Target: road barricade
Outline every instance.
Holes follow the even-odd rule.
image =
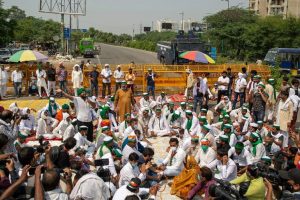
[[[186,85],[187,75],[186,70],[190,68],[196,77],[202,76],[205,74],[209,73],[208,77],[208,85],[211,87],[228,67],[230,67],[234,76],[237,77],[237,73],[241,71],[242,67],[245,67],[244,65],[235,65],[231,64],[217,65],[170,65],[148,64],[141,65],[123,64],[121,68],[124,74],[128,73],[128,69],[131,67],[133,68],[133,72],[136,76],[135,85],[135,91],[139,94],[146,91],[147,86],[146,79],[146,75],[150,67],[157,75],[157,77],[155,80],[155,86],[156,92],[166,91],[169,94],[179,94],[184,92]],[[23,84],[23,93],[28,94],[28,87],[32,77],[36,76],[36,69],[37,69],[35,65],[32,66],[27,64],[20,64],[20,70],[24,73]],[[271,73],[269,67],[264,65],[259,66],[250,64],[246,67],[248,73],[252,70],[256,70],[262,77],[263,80],[266,80]],[[92,70],[91,66],[84,68],[83,75],[84,75],[83,82],[83,87],[90,88],[90,81],[89,74]],[[72,91],[72,86],[71,77],[73,66],[65,66],[68,73],[68,85],[69,91]],[[15,65],[11,65],[9,72],[9,79],[8,86],[12,92],[13,85],[11,81],[10,76],[11,72],[15,69]],[[98,81],[100,90],[102,90],[102,78],[100,77]],[[97,65],[97,69],[100,73],[104,66],[100,65]],[[115,85],[115,81],[112,77],[112,91],[114,91]],[[112,72],[116,69],[116,65],[110,65]]]

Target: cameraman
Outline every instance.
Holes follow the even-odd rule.
[[[263,178],[259,176],[258,169],[259,168],[255,165],[250,165],[247,167],[247,171],[239,177],[229,182],[232,184],[239,185],[240,189],[240,193],[249,200],[259,200],[264,199],[265,195],[265,187],[264,183]]]
[[[292,191],[284,190],[283,191],[281,198],[281,200],[296,200],[300,199],[300,169],[295,168],[288,171],[279,170],[279,176],[289,184],[289,186],[291,186]],[[269,200],[268,198],[267,200]]]

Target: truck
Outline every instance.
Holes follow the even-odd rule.
[[[83,55],[83,57],[94,57],[95,53],[95,51],[94,40],[91,38],[82,38],[79,43],[79,50],[81,55]]]
[[[169,65],[180,64],[186,64],[190,62],[190,61],[179,57],[180,54],[186,51],[200,51],[207,54],[210,52],[210,46],[204,42],[200,40],[197,36],[190,32],[186,35],[185,36],[184,32],[179,32],[176,37],[176,38],[170,41],[164,41],[158,42],[156,47],[157,55],[157,59],[161,62],[159,63]]]

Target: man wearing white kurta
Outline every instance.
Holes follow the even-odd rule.
[[[45,90],[47,94],[48,97],[49,95],[49,93],[48,88],[46,82],[46,71],[42,69],[42,66],[38,66],[38,69],[36,70],[37,82],[39,96],[42,97],[41,88],[43,87]]]
[[[137,154],[133,152],[129,156],[129,160],[120,171],[119,186],[120,187],[129,183],[132,178],[138,178],[142,181],[144,181],[146,178],[146,173],[147,171],[145,167],[141,167],[142,171],[141,172],[138,166],[138,162],[139,158],[138,154]]]
[[[200,167],[206,166],[207,167],[212,169],[214,163],[216,159],[216,153],[214,149],[211,149],[213,148],[209,146],[209,141],[206,139],[202,139],[201,141],[201,145],[195,157],[196,161],[199,163]]]
[[[196,116],[194,116],[192,111],[190,110],[186,110],[186,118],[182,126],[182,129],[184,129],[183,141],[182,146],[183,150],[187,150],[188,148],[191,144],[191,137],[192,137],[201,131],[200,128],[199,121]],[[199,138],[202,138],[201,134],[200,136],[199,134]]]
[[[205,126],[204,124],[201,130],[202,136],[203,137],[199,139],[207,139],[209,141],[209,145],[208,146],[212,147],[215,151],[217,148],[217,147],[216,143],[215,138],[211,132],[210,133],[211,127],[209,124],[205,124]]]
[[[152,101],[149,97],[149,94],[147,93],[143,93],[143,97],[141,98],[139,102],[140,103],[140,107],[141,111],[143,109],[150,109],[150,105]]]
[[[137,145],[137,139],[135,135],[128,137],[128,141],[127,145],[123,148],[122,153],[123,157],[122,155],[122,163],[123,165],[127,164],[127,163],[129,159],[129,157],[131,153],[135,153],[139,156],[141,157],[143,155],[137,150],[136,145],[137,147],[136,143]]]
[[[7,71],[4,67],[4,65],[1,65],[0,70],[0,99],[6,96],[7,87],[8,77]]]
[[[215,174],[215,178],[220,179],[224,181],[230,181],[236,178],[237,176],[237,167],[234,161],[228,157],[228,156],[227,152],[223,151],[218,151],[217,154],[217,159],[214,164],[214,167],[216,167],[217,171]]]
[[[169,126],[165,117],[162,115],[161,110],[160,108],[157,108],[155,114],[151,118],[148,125],[148,134],[152,136],[165,136],[170,134]]]
[[[116,86],[115,85],[116,89],[115,91],[117,91],[120,87],[121,89],[121,83],[124,79],[125,75],[124,77],[124,73],[125,72],[121,71],[121,65],[118,65],[116,70],[114,72],[113,77],[115,78]]]
[[[170,146],[170,148],[167,156],[164,160],[162,164],[158,167],[163,171],[162,175],[163,174],[166,176],[176,176],[180,173],[184,166],[183,162],[186,156],[186,154],[184,150],[181,148],[177,146],[179,146],[179,142],[177,138],[171,138],[169,142]]]
[[[74,136],[76,132],[76,128],[75,128],[77,124],[77,119],[75,119],[77,118],[73,119],[70,125],[68,126],[63,135],[63,141],[64,141],[70,137],[74,137]]]
[[[237,142],[235,146],[236,147],[231,147],[229,151],[228,152],[228,157],[232,157],[233,161],[238,165],[238,170],[246,170],[245,167],[252,164],[252,156],[250,152],[246,149],[244,148],[244,144],[241,142]]]
[[[265,147],[260,139],[260,136],[256,133],[254,132],[253,134],[252,132],[249,138],[250,144],[250,153],[251,153],[253,158],[252,159],[252,163],[256,163],[260,161],[262,157],[266,155],[266,152]]]
[[[43,111],[40,118],[37,123],[36,138],[38,138],[42,135],[44,137],[50,139],[52,139],[57,135],[53,134],[52,135],[52,131],[58,124],[58,120],[54,119],[55,118],[50,117],[48,111]]]
[[[77,63],[73,68],[72,75],[72,80],[74,92],[75,97],[76,96],[78,96],[77,92],[77,88],[78,89],[82,87],[83,77],[82,70],[81,72],[80,67]]]
[[[79,132],[75,134],[74,138],[76,139],[76,146],[74,147],[75,151],[77,148],[82,148],[86,150],[88,150],[87,151],[86,155],[90,157],[90,156],[94,154],[95,146],[94,144],[87,139],[86,135],[88,131],[88,127],[83,125],[79,127]]]
[[[269,78],[271,79],[268,79],[268,83],[266,85],[265,91],[268,95],[268,99],[266,103],[265,113],[265,117],[264,121],[271,121],[273,116],[274,108],[276,102],[276,98],[277,98],[275,89],[274,84],[275,86],[275,80],[273,78]]]
[[[64,113],[62,114],[63,116],[62,122],[61,120],[56,128],[54,128],[53,132],[55,135],[59,135],[61,139],[63,136],[65,131],[69,125],[70,119],[69,117],[71,116],[67,113]]]

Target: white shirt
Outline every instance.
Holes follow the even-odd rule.
[[[218,78],[218,82],[226,83],[229,84],[230,80],[227,76],[224,78],[222,77],[224,76],[222,76]],[[227,86],[221,85],[219,85],[218,88],[220,90],[228,90],[228,84]]]
[[[29,118],[26,120],[22,119],[19,126],[20,130],[30,130],[28,131],[33,130],[35,129],[35,119],[33,115],[28,115]]]
[[[0,85],[6,85],[8,78],[7,70],[3,69],[5,70],[0,69]]]
[[[127,185],[125,185],[121,186],[116,192],[115,195],[114,195],[112,200],[125,200],[127,196],[136,195],[139,200],[140,198],[137,194],[132,192],[127,189]]]
[[[102,82],[105,83],[110,83],[111,81],[110,77],[112,74],[111,70],[109,69],[102,69],[101,74],[101,75],[105,77],[106,78],[103,78]]]
[[[150,109],[150,104],[152,101],[150,98],[147,100],[143,97],[139,100],[140,106],[141,109],[146,108]]]
[[[244,148],[240,154],[238,155],[235,150],[235,147],[231,147],[229,151],[228,152],[228,157],[229,157],[233,156],[232,157],[234,161],[234,162],[239,164],[239,166],[247,166],[252,164],[252,156],[250,152],[246,149]]]
[[[227,182],[234,180],[237,176],[237,167],[235,163],[232,159],[228,158],[228,161],[226,165],[223,165],[221,161],[217,160],[216,161],[216,166],[218,173],[215,174],[215,178],[222,179],[224,181],[229,181]]]
[[[79,147],[84,147],[85,145],[90,146],[94,145],[91,143],[93,142],[88,141],[86,137],[81,135],[81,133],[79,132],[77,133],[76,133],[74,137],[76,140],[76,146],[73,148],[75,149]]]
[[[155,116],[157,115],[154,115],[150,118],[148,126],[149,131],[162,130],[169,130],[169,126],[165,117],[162,114],[159,118],[157,117]]]
[[[45,200],[68,200],[69,198],[68,194],[64,193],[63,192],[60,188],[55,189],[50,191],[45,191],[44,198],[45,196]]]
[[[205,166],[212,169],[215,161],[216,159],[216,154],[215,150],[213,150],[210,146],[206,152],[204,152],[201,147],[201,145],[195,157],[196,161],[198,162],[201,167]]]
[[[12,72],[11,77],[12,82],[22,82],[23,75],[24,74],[20,71],[17,72],[16,70]]]
[[[239,77],[237,80],[236,78],[235,85],[235,89],[234,91],[238,93],[243,92],[244,92],[245,88],[246,90],[247,83],[246,79],[242,78],[240,79]],[[244,89],[241,89],[242,88]]]
[[[119,70],[121,71],[115,70],[114,73],[114,75],[113,75],[116,80],[117,83],[119,83],[123,81],[124,79],[124,75],[123,71]]]
[[[122,156],[123,154],[122,159],[122,163],[123,165],[127,164],[129,156],[131,153],[137,153],[140,157],[141,155],[141,153],[135,148],[133,148],[128,145],[127,145],[123,148],[122,152]]]
[[[176,153],[173,158],[171,158],[172,150],[170,148],[170,150],[166,158],[164,159],[163,164],[166,165],[166,169],[173,170],[182,170],[184,167],[183,161],[184,161],[186,155],[185,151],[181,148],[177,148]],[[172,165],[170,165],[171,161],[171,159],[172,159]]]
[[[66,129],[63,135],[63,141],[64,141],[70,137],[74,137],[76,130],[75,132],[75,128],[73,124],[70,124]]]
[[[120,187],[124,185],[128,185],[132,178],[138,178],[143,182],[146,178],[146,173],[144,174],[140,172],[139,167],[133,167],[129,161],[121,170],[120,173],[119,185]]]
[[[256,154],[254,157],[253,152],[253,148],[250,142],[250,151],[252,155],[252,163],[256,163],[260,161],[262,157],[266,155],[266,153],[265,146],[261,143],[256,146]]]
[[[73,101],[76,108],[77,114],[77,119],[82,122],[91,122],[92,120],[92,113],[90,107],[90,105],[80,97],[74,97],[74,99]]]
[[[53,128],[57,126],[58,122],[59,121],[53,118],[49,117],[46,119],[39,118],[38,123],[37,121],[37,126],[36,135],[39,136],[37,135],[42,135],[47,133],[52,134],[51,130],[50,132],[50,127],[52,127]]]

